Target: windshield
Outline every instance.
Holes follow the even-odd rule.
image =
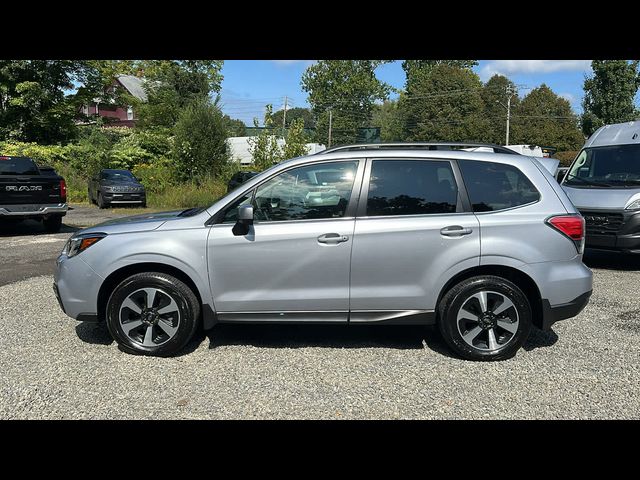
[[[135,180],[135,178],[131,172],[127,171],[106,171],[102,173],[102,179],[108,180],[119,181],[128,181]]]
[[[586,188],[599,187],[640,187],[640,144],[633,144],[629,145],[616,145],[583,149],[567,174],[563,184]]]
[[[0,156],[0,175],[38,175],[38,170],[36,164],[30,158],[24,157],[18,157]]]

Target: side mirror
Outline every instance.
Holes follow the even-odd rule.
[[[238,208],[238,218],[236,223],[232,229],[232,233],[236,236],[243,236],[249,234],[250,227],[253,223],[254,218],[253,207],[252,205],[243,205]]]

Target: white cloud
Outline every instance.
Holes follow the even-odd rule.
[[[576,96],[570,93],[560,93],[559,96],[567,100],[572,104],[574,104],[576,100]]]
[[[562,71],[586,71],[590,70],[591,60],[497,60],[489,62],[481,68],[479,73],[482,80],[485,81],[495,74],[509,75],[518,74],[540,74],[557,72]]]
[[[284,67],[293,65],[301,63],[305,65],[306,66],[308,66],[314,63],[316,61],[310,60],[272,60],[276,65]]]

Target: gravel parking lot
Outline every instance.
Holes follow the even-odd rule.
[[[474,363],[452,358],[436,330],[412,327],[219,326],[191,343],[180,357],[164,359],[133,356],[121,353],[103,326],[78,323],[61,313],[52,291],[51,263],[74,227],[55,235],[0,231],[0,250],[3,256],[0,287],[0,419],[136,418],[153,419],[199,418],[222,419],[278,418],[297,419],[415,418],[434,419],[619,419],[640,418],[640,303],[638,297],[640,260],[614,255],[590,254],[585,261],[595,270],[593,300],[578,317],[556,324],[550,333],[535,332],[513,360],[495,363]],[[33,270],[10,280],[6,273],[12,270],[25,271],[34,256],[20,254],[25,243],[40,253],[37,260],[46,271]],[[92,210],[83,212],[95,223]]]

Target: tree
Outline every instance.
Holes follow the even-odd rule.
[[[387,99],[391,87],[377,79],[375,75],[375,69],[385,62],[376,60],[322,60],[307,68],[302,77],[302,87],[309,95],[308,99],[317,122],[316,127],[316,141],[326,143],[328,139],[329,119],[331,111],[332,135],[332,144],[352,143],[356,140],[358,127],[368,126],[375,101]]]
[[[433,67],[440,65],[447,65],[458,68],[471,69],[478,64],[478,60],[406,60],[402,62],[402,67],[406,75],[406,83],[408,87],[410,81],[417,76],[428,73]]]
[[[174,134],[174,148],[172,155],[177,173],[183,180],[200,179],[209,176],[217,176],[224,170],[230,157],[226,141],[227,133],[222,113],[217,105],[205,100],[198,102],[193,102],[182,110],[173,130]]]
[[[261,130],[260,134],[249,138],[249,151],[253,158],[253,166],[260,171],[270,167],[281,160],[281,152],[276,138],[271,128],[273,124],[272,117],[272,105],[266,105],[264,120],[264,129]],[[259,124],[258,119],[254,117],[254,127],[258,128]]]
[[[399,110],[399,101],[395,100],[386,100],[381,104],[376,104],[373,109],[371,123],[373,126],[381,128],[380,135],[381,142],[395,142],[404,141],[404,133],[402,121]]]
[[[444,64],[438,64],[414,78],[405,95],[400,97],[398,108],[400,112],[406,139],[414,141],[478,141],[487,135],[488,124],[484,116],[484,103],[482,97],[482,83],[477,75],[468,69]]]
[[[246,127],[243,121],[237,119],[233,119],[229,116],[225,114],[223,118],[228,134],[228,136],[233,137],[241,137],[246,135]]]
[[[506,124],[507,110],[506,106],[510,92],[514,92],[511,96],[511,112],[513,113],[518,107],[520,100],[517,94],[517,88],[515,84],[505,76],[496,74],[487,81],[483,86],[481,94],[484,104],[484,115],[487,121],[488,128],[486,134],[482,139],[483,141],[498,144],[504,144],[506,139]]]
[[[65,60],[0,60],[0,139],[13,139],[28,142],[37,142],[45,144],[65,142],[75,137],[77,132],[74,122],[80,99],[75,94],[65,94],[74,88],[74,82],[86,82],[90,75],[91,69],[85,61]]]
[[[584,112],[581,118],[582,129],[584,134],[589,136],[599,128],[606,124],[620,123],[634,120],[638,118],[639,113],[634,103],[635,96],[640,86],[640,75],[638,71],[639,61],[613,60],[593,60],[592,65],[593,75],[585,79],[584,86],[585,95],[583,101]]]
[[[138,68],[146,80],[145,87],[149,101],[138,106],[140,120],[138,125],[142,128],[155,127],[171,127],[175,124],[183,109],[189,105],[200,103],[208,99],[212,94],[220,91],[222,79],[221,69],[223,62],[214,60],[189,60],[183,61],[169,60],[159,61],[140,61]]]
[[[253,158],[253,167],[260,171],[270,167],[276,163],[288,159],[305,155],[309,152],[306,144],[308,140],[304,132],[304,123],[302,118],[298,118],[293,120],[288,130],[286,140],[282,148],[278,141],[280,137],[273,133],[281,131],[274,126],[273,122],[272,105],[268,104],[265,109],[264,126],[259,135],[249,138],[249,151]],[[254,118],[254,127],[258,127],[258,120]]]
[[[316,124],[315,119],[311,110],[307,108],[296,107],[292,108],[288,108],[286,114],[286,123],[285,128],[288,128],[295,119],[303,119],[304,128],[309,129],[314,129]],[[277,128],[282,126],[284,117],[284,109],[276,112],[272,115],[272,119],[274,127]]]
[[[523,99],[513,113],[513,140],[509,143],[520,144],[534,144],[542,146],[552,146],[561,151],[578,149],[584,142],[584,138],[578,127],[578,119],[572,110],[569,101],[557,95],[547,85],[543,84],[541,86],[530,91],[528,95]]]

